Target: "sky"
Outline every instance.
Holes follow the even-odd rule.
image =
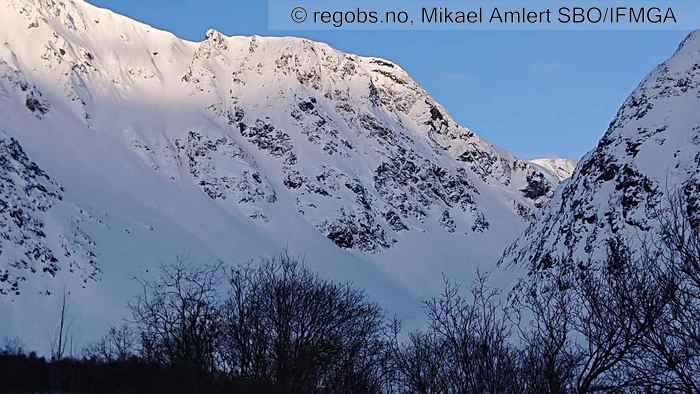
[[[513,152],[521,158],[554,157],[578,159],[595,146],[624,100],[651,69],[671,56],[688,31],[653,32],[649,31],[566,32],[556,31],[300,31],[287,32],[268,29],[267,2],[258,0],[88,0],[92,4],[106,8],[192,41],[200,41],[209,27],[228,35],[299,36],[324,42],[339,50],[360,55],[381,57],[399,64],[463,126],[470,128],[488,141]]]

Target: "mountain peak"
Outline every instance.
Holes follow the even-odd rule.
[[[570,178],[573,173],[576,166],[577,162],[574,160],[559,158],[536,158],[528,161],[539,166],[550,172],[554,176],[561,181]]]
[[[222,35],[219,31],[214,28],[208,28],[206,32],[206,37],[209,38],[216,35]]]
[[[690,34],[673,56],[650,73],[625,101],[598,145],[579,162],[571,179],[559,188],[538,221],[532,224],[504,254],[503,261],[527,264],[533,271],[551,265],[551,261],[563,259],[565,263],[577,263],[583,260],[602,258],[606,252],[607,239],[624,238],[634,245],[659,226],[654,216],[665,209],[669,199],[668,192],[679,193],[688,198],[688,210],[700,218],[700,200],[694,197],[700,190],[700,100],[697,93],[700,88],[700,36],[697,31]]]
[[[217,30],[212,28],[211,28],[206,31],[205,35],[205,39],[208,40],[222,41],[227,37]]]
[[[691,49],[696,52],[700,51],[700,29],[698,29],[689,33],[683,41],[679,45],[677,52],[679,52],[685,49]]]
[[[398,309],[406,299],[422,296],[442,286],[434,264],[448,275],[469,278],[477,267],[495,260],[500,248],[519,233],[551,196],[559,181],[553,174],[481,139],[475,132],[458,124],[445,109],[400,67],[383,59],[343,53],[325,44],[300,38],[228,37],[210,28],[201,43],[183,41],[171,34],[80,2],[14,0],[0,2],[0,123],[8,155],[22,151],[28,157],[15,165],[17,174],[36,173],[36,184],[57,195],[41,193],[11,199],[26,205],[20,219],[0,214],[0,228],[13,228],[16,236],[0,240],[3,256],[12,256],[13,261],[0,261],[0,277],[14,278],[7,291],[31,301],[23,310],[32,310],[31,297],[67,286],[101,302],[98,311],[86,311],[86,318],[123,299],[134,286],[126,279],[139,275],[144,268],[187,254],[199,261],[243,261],[287,248],[293,253],[306,255],[316,271],[342,281],[354,281]],[[23,183],[17,182],[10,194],[24,193]],[[46,250],[44,261],[32,255],[32,250]],[[36,10],[24,4],[57,8]]]

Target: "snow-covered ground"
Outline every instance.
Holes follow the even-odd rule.
[[[560,181],[570,178],[574,171],[577,163],[575,160],[556,158],[539,158],[537,159],[528,160],[532,163],[540,166],[556,176]]]
[[[592,258],[602,258],[606,251],[606,240],[615,237],[625,238],[634,245],[644,241],[647,234],[659,227],[655,214],[662,214],[668,203],[668,193],[680,193],[689,201],[688,213],[700,221],[700,31],[695,31],[686,38],[672,57],[654,70],[626,100],[597,147],[579,162],[572,177],[558,188],[549,205],[519,239],[509,247],[503,258],[506,263],[514,263],[536,270],[543,259],[562,258],[572,264]]]
[[[210,29],[201,42],[190,42],[81,1],[4,0],[0,4],[0,187],[0,337],[18,335],[31,347],[46,350],[57,319],[59,296],[65,290],[69,292],[69,312],[76,341],[91,341],[125,313],[125,302],[138,290],[133,278],[152,274],[157,266],[182,255],[194,264],[221,261],[239,263],[286,250],[305,257],[308,266],[325,277],[355,283],[387,309],[412,324],[420,321],[419,298],[436,293],[443,275],[469,283],[477,268],[494,272],[494,283],[504,287],[519,274],[514,270],[498,270],[494,262],[550,198],[562,175],[546,166],[532,164],[486,142],[459,124],[397,65],[386,60],[341,53],[324,44],[296,38],[226,37]]]

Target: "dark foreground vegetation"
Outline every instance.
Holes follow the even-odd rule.
[[[403,334],[399,324],[351,285],[329,282],[311,273],[294,258],[285,255],[253,265],[232,267],[214,266],[195,269],[181,262],[163,267],[159,279],[141,282],[144,291],[129,304],[133,317],[123,326],[112,328],[103,339],[84,350],[81,358],[64,358],[65,342],[61,333],[51,361],[24,352],[18,344],[8,343],[0,355],[0,387],[4,392],[149,393],[565,393],[700,393],[700,225],[697,214],[682,196],[671,199],[671,208],[658,214],[660,231],[633,252],[624,240],[611,240],[603,261],[574,262],[548,258],[506,298],[490,287],[481,275],[468,292],[447,280],[441,295],[424,303],[428,324],[424,330]]]

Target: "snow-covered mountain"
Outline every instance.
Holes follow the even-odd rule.
[[[345,54],[320,43],[294,38],[228,37],[210,29],[202,42],[190,42],[78,0],[3,0],[0,7],[0,293],[0,334],[22,331],[23,337],[42,341],[54,318],[58,292],[69,291],[78,330],[100,332],[96,327],[112,322],[136,287],[132,279],[181,254],[195,262],[241,262],[289,248],[291,253],[305,255],[313,270],[336,279],[353,281],[398,314],[415,310],[415,299],[439,287],[441,271],[467,280],[478,266],[491,270],[503,247],[524,229],[536,209],[549,199],[561,176],[487,143],[472,131],[461,126],[397,65],[385,60]]]
[[[571,177],[575,169],[577,162],[574,160],[558,158],[540,158],[534,159],[528,161],[539,166],[543,168],[556,176],[559,181],[562,181]]]
[[[668,202],[668,193],[679,191],[688,198],[690,214],[700,216],[700,108],[700,30],[688,36],[670,59],[656,68],[625,101],[597,147],[582,159],[570,180],[562,184],[542,214],[504,254],[503,262],[516,263],[536,270],[559,258],[573,262],[584,261],[589,257],[602,257],[605,252],[606,240],[618,236],[633,242],[642,242],[646,233],[658,227],[657,213],[661,213]]]

